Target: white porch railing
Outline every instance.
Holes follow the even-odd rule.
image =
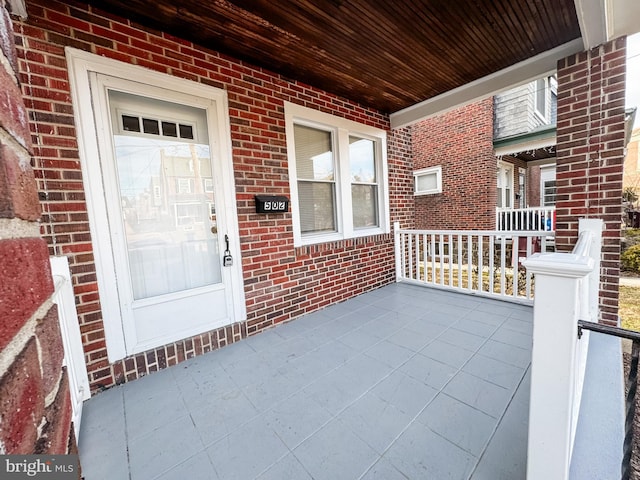
[[[536,295],[534,303],[534,319],[528,444],[527,479],[568,479],[582,392],[588,344],[587,331],[582,338],[578,338],[578,320],[597,321],[598,313],[599,278],[602,230],[602,220],[580,219],[580,237],[572,253],[551,253],[535,255],[523,262],[528,272],[536,276]]]
[[[554,232],[476,231],[449,231],[401,230],[398,223],[394,224],[396,256],[396,276],[397,280],[508,300],[532,304],[534,289],[533,277],[522,265],[523,260],[536,252],[546,251],[548,245],[554,236]]]
[[[58,307],[58,315],[64,351],[64,364],[67,368],[72,410],[72,419],[75,431],[76,439],[79,439],[83,402],[90,398],[90,390],[85,361],[80,329],[78,321],[71,275],[67,257],[55,257],[51,256],[50,261],[55,288],[52,300]]]
[[[555,206],[547,207],[535,207],[515,209],[511,208],[496,208],[496,230],[501,231],[555,231]]]

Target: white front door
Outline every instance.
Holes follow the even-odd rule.
[[[85,136],[93,134],[98,159],[87,158],[88,195],[101,303],[103,310],[109,358],[113,360],[196,335],[241,320],[244,314],[242,283],[231,157],[223,145],[227,126],[221,113],[226,113],[219,99],[209,98],[123,79],[121,76],[88,71],[94,132],[84,132]],[[223,265],[223,256],[227,250],[233,261]],[[95,185],[99,174],[101,184]]]

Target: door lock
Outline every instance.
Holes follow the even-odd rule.
[[[229,267],[233,265],[233,258],[230,252],[229,245],[229,239],[228,235],[225,234],[225,241],[226,247],[223,256],[223,267]]]

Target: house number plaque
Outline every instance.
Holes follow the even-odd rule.
[[[285,213],[288,211],[288,207],[289,199],[283,196],[279,196],[255,195],[256,207],[256,213]]]

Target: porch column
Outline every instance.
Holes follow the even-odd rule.
[[[558,62],[557,172],[557,203],[556,244],[559,251],[570,251],[578,236],[578,219],[583,218],[595,218],[604,220],[602,259],[600,273],[600,320],[604,323],[616,325],[618,320],[618,294],[622,207],[622,180],[624,160],[626,41],[624,37],[566,58]]]

